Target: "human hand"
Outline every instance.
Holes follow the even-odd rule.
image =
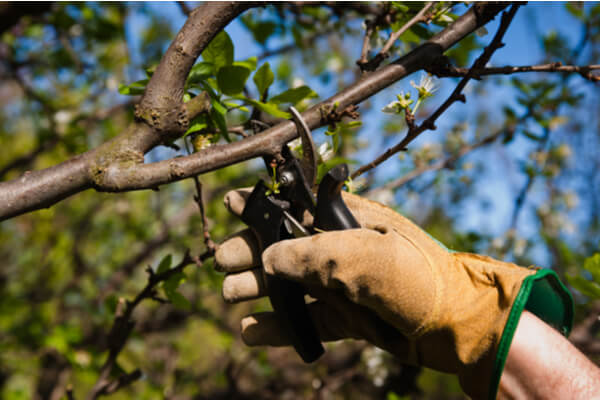
[[[344,200],[362,228],[321,233],[310,237],[282,241],[268,247],[261,255],[252,231],[246,230],[234,235],[220,246],[215,256],[217,268],[227,273],[223,286],[223,297],[230,302],[244,301],[268,295],[264,273],[301,282],[316,300],[307,307],[323,342],[347,338],[364,339],[398,356],[402,361],[458,374],[462,377],[481,375],[480,368],[483,364],[491,370],[496,349],[513,302],[525,277],[534,271],[473,254],[449,252],[413,223],[385,206],[356,196],[345,194]],[[269,312],[251,315],[242,320],[242,338],[249,345],[289,345],[290,341],[280,328],[274,314]],[[249,190],[238,190],[227,194],[225,200],[226,207],[236,215],[241,216]],[[473,379],[468,379],[464,386],[470,387]],[[477,387],[482,380],[476,379]]]

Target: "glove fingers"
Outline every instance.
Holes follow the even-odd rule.
[[[225,301],[229,303],[235,303],[255,299],[267,295],[267,291],[264,278],[264,274],[262,268],[255,268],[248,270],[226,275],[222,287],[222,294]]]
[[[219,271],[230,272],[234,272],[243,270],[260,265],[260,254],[257,239],[250,229],[246,229],[235,234],[230,237],[218,247],[215,253],[215,268]]]
[[[243,341],[250,346],[260,346],[264,345],[273,346],[288,346],[292,344],[287,334],[282,330],[274,312],[263,312],[250,315],[242,319],[241,324],[241,332]],[[326,303],[321,301],[317,301],[307,305],[310,314],[322,341],[333,341],[351,337],[355,337],[349,328],[345,317],[353,308],[352,304],[342,313],[338,312],[337,307],[333,307],[330,303]]]
[[[243,188],[241,189],[233,190],[227,193],[224,198],[224,202],[225,206],[230,212],[239,217],[241,215],[246,204],[246,202],[251,193],[254,188]]]

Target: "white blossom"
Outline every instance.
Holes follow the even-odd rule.
[[[436,90],[437,92],[437,88],[435,84],[432,76],[428,74],[422,74],[418,86],[414,81],[410,81],[411,86],[418,90],[419,94],[419,98],[424,98],[431,97]]]
[[[325,142],[319,146],[317,150],[321,158],[322,162],[325,162],[333,158],[334,154],[333,150],[328,142]]]

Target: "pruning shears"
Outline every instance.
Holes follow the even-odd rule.
[[[302,158],[298,160],[286,144],[282,145],[281,153],[282,159],[278,162],[265,158],[265,163],[273,181],[270,185],[261,179],[255,186],[245,206],[241,218],[254,232],[258,239],[261,252],[272,244],[281,240],[310,235],[318,231],[341,230],[361,227],[341,198],[341,190],[348,177],[348,166],[342,163],[328,171],[318,186],[316,185],[318,156],[309,128],[296,109],[291,106],[290,110],[301,140]],[[268,288],[270,301],[282,329],[287,332],[295,349],[305,363],[310,363],[319,358],[324,352],[319,336],[304,299],[306,292],[301,284],[273,276],[267,275],[266,282]],[[314,216],[314,227],[310,230],[300,224],[306,211]]]

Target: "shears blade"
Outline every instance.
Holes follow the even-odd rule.
[[[318,161],[316,147],[312,137],[310,129],[298,111],[293,106],[289,109],[296,124],[298,133],[301,140],[302,152],[302,159],[299,160],[302,171],[307,183],[310,185],[311,189],[314,189],[316,185],[317,171]]]

